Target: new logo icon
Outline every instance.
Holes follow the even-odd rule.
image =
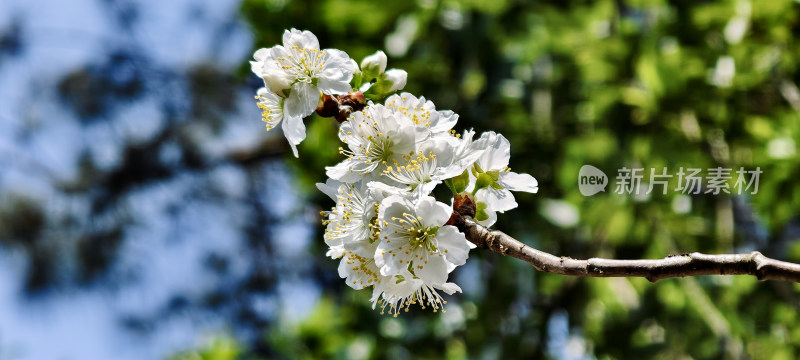
[[[583,196],[591,196],[599,192],[604,191],[608,183],[608,178],[604,172],[593,166],[589,165],[585,165],[580,168],[578,182],[579,190]]]

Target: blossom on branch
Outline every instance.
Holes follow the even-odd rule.
[[[345,157],[339,163],[326,168],[327,181],[316,186],[336,203],[330,210],[321,212],[325,232],[323,238],[329,249],[326,256],[339,260],[338,274],[355,290],[373,287],[372,303],[393,316],[415,304],[438,311],[447,303],[439,293],[451,294],[462,291],[456,284],[447,280],[454,269],[466,263],[470,249],[475,247],[451,222],[455,209],[445,203],[455,203],[458,214],[464,214],[464,199],[469,199],[470,216],[474,213],[476,221],[488,226],[496,220],[496,214],[518,206],[511,191],[537,192],[539,185],[531,175],[510,172],[510,144],[506,138],[493,132],[485,133],[475,140],[475,132],[469,129],[461,134],[454,131],[459,116],[451,110],[438,110],[432,101],[409,93],[393,94],[406,85],[407,73],[399,69],[386,69],[388,60],[382,50],[364,58],[360,66],[345,53],[335,49],[320,50],[317,38],[309,32],[293,29],[285,31],[282,44],[255,52],[252,70],[262,78],[265,84],[256,97],[268,130],[281,125],[296,157],[296,147],[305,137],[304,118],[315,113],[319,116],[335,118],[339,124],[338,137],[344,144],[338,151]],[[438,200],[431,195],[443,183],[451,190],[454,198]]]
[[[283,106],[284,116],[288,119],[301,119],[312,114],[317,107],[321,94],[342,94],[352,90],[350,83],[355,70],[354,63],[345,52],[335,49],[321,50],[316,36],[310,32],[291,29],[284,32],[282,45],[277,45],[271,48],[262,48],[255,52],[254,57],[255,61],[251,61],[251,70],[263,79],[267,90],[285,99]],[[305,129],[303,125],[302,136],[289,139],[296,157],[298,155],[295,146],[305,138]],[[296,126],[292,129],[301,129]]]
[[[339,130],[339,138],[347,145],[347,149],[340,148],[339,152],[348,158],[335,166],[326,168],[328,176],[334,179],[347,182],[359,181],[365,177],[376,181],[384,169],[394,160],[415,150],[415,142],[416,138],[414,126],[408,117],[377,104],[369,106],[363,110],[354,114],[342,124]]]
[[[380,241],[375,254],[376,263],[382,275],[396,275],[407,269],[417,277],[429,284],[445,284],[449,270],[465,263],[470,248],[474,247],[455,226],[445,225],[453,211],[449,206],[436,201],[433,197],[425,197],[417,201],[412,201],[405,197],[395,195],[388,197],[382,201],[378,215],[381,226]]]
[[[382,316],[386,311],[387,306],[389,315],[397,317],[400,310],[404,310],[408,312],[411,305],[419,305],[423,309],[430,307],[435,313],[440,309],[445,313],[444,306],[447,303],[436,290],[440,290],[451,296],[454,292],[461,292],[461,288],[457,285],[453,283],[435,284],[428,284],[422,280],[413,276],[408,270],[403,273],[393,276],[386,281],[381,282],[374,287],[372,299],[374,309],[376,305],[380,304]]]
[[[281,124],[283,119],[282,129],[292,149],[294,155],[298,156],[296,145],[300,143],[305,137],[305,126],[301,117],[284,116],[284,99],[269,91],[265,88],[260,88],[257,93],[256,99],[259,101],[257,105],[262,112],[262,121],[266,123],[266,129],[269,131]]]
[[[475,194],[478,204],[478,214],[475,219],[479,221],[495,218],[494,212],[503,212],[513,209],[518,206],[511,191],[522,191],[532,193],[538,192],[538,181],[529,174],[512,172],[508,166],[510,158],[510,142],[502,135],[491,131],[483,134],[479,140],[486,149],[474,164],[470,172],[470,184],[467,189]]]

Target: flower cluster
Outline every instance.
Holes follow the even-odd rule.
[[[473,131],[455,132],[458,114],[448,110],[437,110],[433,101],[407,93],[395,93],[405,86],[407,75],[404,70],[386,70],[387,57],[380,51],[364,59],[360,66],[345,53],[334,49],[320,50],[316,37],[309,32],[292,29],[284,32],[283,45],[257,50],[251,69],[264,80],[265,87],[259,90],[256,98],[268,130],[281,124],[296,157],[296,146],[306,137],[303,119],[314,112],[324,117],[335,117],[341,124],[337,133],[343,145],[338,152],[345,157],[340,163],[326,168],[327,182],[316,186],[336,203],[330,210],[322,212],[329,258],[340,259],[338,274],[354,289],[373,288],[372,305],[395,316],[415,304],[438,311],[445,303],[438,291],[450,294],[462,291],[454,282],[448,282],[449,274],[458,266],[465,264],[470,249],[475,247],[452,222],[453,207],[432,197],[432,191],[439,185],[446,185],[454,196],[468,196],[475,205],[475,220],[489,227],[496,221],[496,214],[518,207],[511,191],[538,192],[537,182],[531,175],[512,172],[509,167],[510,145],[506,138],[494,132],[486,132],[476,139]]]

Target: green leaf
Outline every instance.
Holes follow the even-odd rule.
[[[478,202],[476,206],[476,211],[475,220],[479,221],[483,221],[489,219],[489,215],[488,214],[485,210],[487,206],[487,204],[482,202]]]
[[[473,175],[477,177],[480,174],[484,172],[477,162],[473,164],[472,171]]]
[[[467,169],[462,174],[453,178],[447,180],[452,182],[452,187],[451,189],[455,195],[456,194],[465,191],[469,184],[469,174]]]
[[[444,182],[447,187],[449,188],[453,195],[456,195],[458,192],[456,190],[452,179],[446,179]]]
[[[487,173],[481,173],[478,177],[477,179],[474,193],[481,189],[489,187],[496,183],[496,180],[492,178],[492,176]]]
[[[382,74],[379,73],[379,68],[376,66],[368,66],[362,68],[362,79],[365,81],[371,81],[374,79],[378,79]]]
[[[354,73],[353,77],[350,83],[352,88],[357,91],[363,83],[364,77],[363,73],[361,72],[357,72],[355,73]]]
[[[390,91],[394,85],[392,81],[388,79],[386,73],[379,74],[371,78],[365,71],[363,80],[365,81],[369,80],[372,84],[368,90],[364,92],[365,97],[371,100],[381,102],[386,98],[394,92]]]

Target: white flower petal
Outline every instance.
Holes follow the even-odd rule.
[[[333,80],[344,81],[349,81],[351,78],[353,73],[358,69],[354,62],[346,52],[336,49],[324,49],[324,65],[322,73]]]
[[[483,171],[498,170],[502,170],[508,166],[510,157],[510,142],[502,135],[490,131],[482,134],[480,140],[486,141],[486,150],[477,161]]]
[[[423,281],[417,279],[413,279],[413,275],[407,269],[397,275],[404,277],[401,282],[397,276],[384,276],[381,280],[379,284],[375,286],[371,300],[374,308],[379,299],[383,296],[384,303],[381,305],[384,309],[389,303],[396,306],[401,304],[405,298],[409,297],[420,289],[424,285]]]
[[[287,117],[298,117],[303,118],[310,115],[314,112],[319,101],[320,94],[319,89],[308,83],[302,82],[293,84],[291,93],[284,103],[284,111]]]
[[[361,68],[363,69],[376,68],[378,74],[384,73],[386,69],[387,63],[387,57],[384,52],[379,50],[375,53],[364,58],[361,63]]]
[[[261,48],[255,52],[253,56],[256,61],[250,61],[251,67],[251,71],[258,76],[261,77],[263,76],[263,70],[265,59],[267,59],[271,53],[271,49],[265,48]]]
[[[382,182],[376,181],[371,181],[367,183],[367,185],[370,191],[370,196],[376,199],[381,201],[387,197],[392,195],[396,195],[400,196],[407,195],[411,188],[405,186],[401,187],[390,185]]]
[[[395,275],[407,270],[408,263],[404,261],[401,265],[397,256],[391,256],[396,253],[396,247],[390,245],[385,242],[381,242],[376,249],[374,257],[376,266],[380,269],[380,274],[384,276],[390,276]],[[392,250],[392,253],[388,252]]]
[[[293,28],[293,29],[285,31],[283,35],[283,45],[287,47],[296,46],[300,48],[311,49],[319,50],[320,49],[318,40],[314,34],[309,31],[301,31]]]
[[[415,270],[415,274],[427,284],[445,284],[448,275],[446,262],[443,256],[437,255],[428,256],[427,263],[416,264],[419,260],[414,262]],[[423,268],[416,268],[421,265]]]
[[[346,249],[360,256],[367,258],[374,259],[375,252],[379,243],[375,242],[371,244],[365,237],[359,241],[351,241],[344,244]]]
[[[378,269],[371,260],[372,256],[366,257],[350,252],[346,252],[340,262],[338,269],[339,276],[346,279],[347,285],[354,289],[359,290],[369,286],[375,285],[379,282],[378,275]]]
[[[448,261],[457,266],[461,266],[466,262],[470,248],[470,242],[466,240],[464,233],[460,232],[455,226],[448,225],[439,229],[436,235],[436,239],[438,240],[439,251],[443,252]]]
[[[349,83],[349,80],[345,81],[336,80],[326,77],[320,77],[318,82],[319,88],[323,93],[328,94],[342,94],[350,92],[352,89]]]
[[[438,118],[435,123],[431,124],[431,131],[435,133],[446,133],[453,128],[456,124],[458,120],[458,114],[457,114],[450,110],[446,110],[442,111],[438,111]]]
[[[263,62],[266,58],[270,56],[271,52],[271,48],[261,48],[256,51],[253,56],[255,60],[259,62]]]
[[[405,87],[407,80],[407,72],[403,70],[397,69],[390,69],[385,72],[386,80],[393,84],[387,92],[394,92],[402,89]]]
[[[280,124],[283,118],[282,98],[271,92],[267,88],[263,87],[257,90],[258,105],[262,114],[262,120],[265,124],[267,131],[272,130]]]
[[[404,218],[403,214],[409,211],[409,205],[407,199],[401,196],[397,195],[393,195],[384,199],[380,204],[378,217],[382,219],[387,221],[393,217]]]
[[[359,175],[351,170],[357,165],[355,160],[350,159],[346,159],[339,163],[334,166],[330,166],[326,167],[326,175],[331,178],[339,181],[351,183],[359,180],[360,179]]]
[[[337,259],[342,257],[345,252],[345,248],[341,245],[337,245],[339,246],[331,246],[327,252],[326,251],[326,256],[327,256],[333,259]]]
[[[318,76],[318,86],[323,93],[330,94],[335,94],[346,93],[352,90],[349,83],[352,79],[354,71],[352,59],[344,52],[336,49],[326,49],[324,66],[321,72]]]
[[[316,183],[316,187],[330,198],[335,201],[337,201],[337,197],[339,188],[343,183],[334,179],[330,178],[324,183]]]
[[[300,143],[305,139],[306,135],[305,126],[303,122],[301,117],[292,117],[290,116],[285,118],[282,127],[285,135],[293,151],[295,157],[298,157],[298,153],[296,147],[296,145]]]
[[[478,190],[476,194],[476,200],[487,204],[487,210],[502,212],[516,208],[518,205],[515,200],[513,194],[509,191],[504,189],[500,190],[490,188]]]
[[[426,182],[419,185],[415,188],[413,192],[415,197],[419,198],[427,196],[432,192],[435,187],[442,183],[442,180],[434,180]]]
[[[444,291],[446,294],[451,295],[457,292],[461,293],[463,291],[462,290],[459,286],[454,283],[446,283],[444,284],[438,285],[434,285],[435,288]]]
[[[432,197],[427,196],[417,202],[415,210],[416,215],[422,218],[422,222],[427,226],[443,226],[449,219],[452,213],[452,209],[447,205],[437,201]]]
[[[294,77],[283,69],[280,66],[275,60],[276,58],[289,56],[289,53],[281,46],[279,45],[269,49],[269,53],[263,60],[260,75],[264,81],[266,86],[273,92],[281,96],[285,96],[283,91],[290,88],[293,81],[294,81]]]
[[[530,175],[524,173],[520,174],[512,172],[500,172],[499,176],[498,183],[508,190],[517,191],[523,191],[533,193],[537,193],[538,189],[538,181]]]

